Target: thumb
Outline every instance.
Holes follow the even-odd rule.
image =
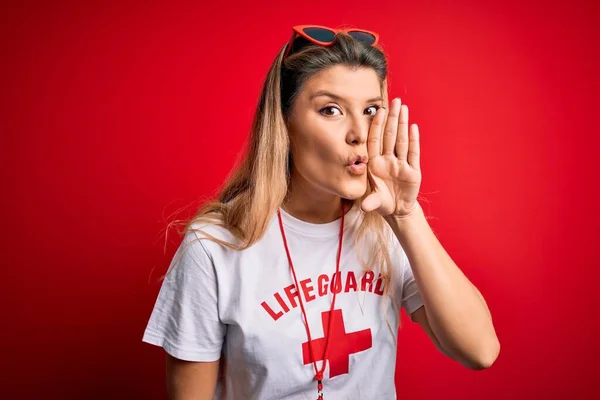
[[[370,212],[379,208],[380,208],[382,204],[381,199],[378,192],[376,191],[367,196],[363,201],[361,207],[364,212]]]

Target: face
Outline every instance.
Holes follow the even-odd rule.
[[[360,198],[365,194],[367,187],[366,160],[350,166],[356,157],[367,157],[367,141],[369,129],[376,112],[383,104],[379,80],[374,70],[365,68],[353,70],[346,66],[338,65],[327,69],[313,76],[307,81],[293,104],[288,122],[293,157],[292,184],[311,191],[311,195],[325,198],[337,196],[352,200]]]

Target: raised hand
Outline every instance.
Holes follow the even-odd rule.
[[[389,113],[386,120],[386,111],[383,107],[378,110],[370,128],[367,147],[369,159],[367,167],[368,178],[375,189],[362,203],[362,208],[364,212],[376,211],[384,217],[388,216],[403,217],[409,215],[418,205],[417,198],[422,178],[420,168],[420,153],[419,132],[416,124],[412,124],[409,129],[408,119],[409,115],[407,106],[401,104],[401,99],[397,98],[392,101]]]

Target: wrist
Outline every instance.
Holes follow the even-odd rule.
[[[384,218],[389,225],[395,230],[405,229],[412,225],[420,219],[425,217],[423,209],[417,201],[412,209],[409,213],[403,214],[397,214],[393,213],[385,217]]]

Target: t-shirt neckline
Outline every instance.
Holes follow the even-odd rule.
[[[297,218],[288,213],[281,207],[279,207],[284,227],[284,229],[290,229],[296,232],[315,237],[325,237],[338,236],[341,222],[341,217],[331,222],[321,224],[304,221]],[[344,220],[345,229],[351,225],[358,214],[358,209],[356,205],[354,205],[345,213],[345,222]]]

